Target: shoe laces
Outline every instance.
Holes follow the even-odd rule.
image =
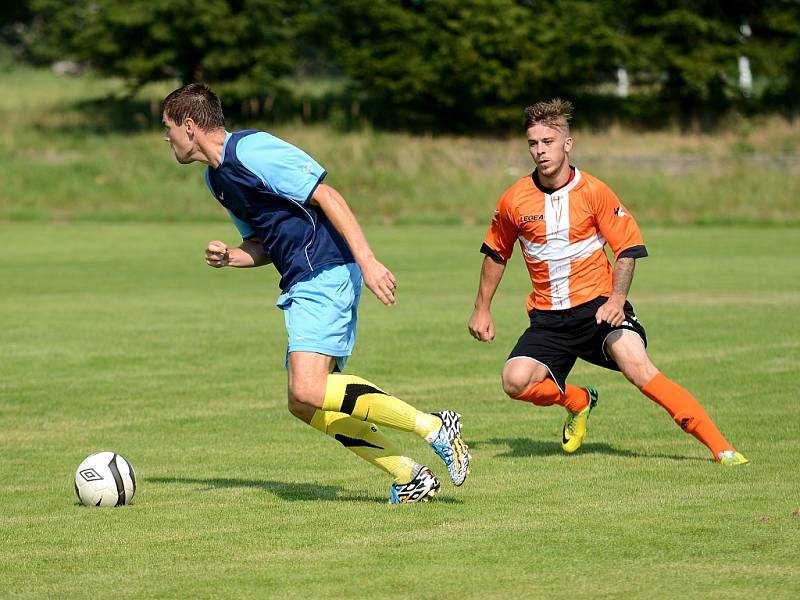
[[[566,425],[566,430],[571,434],[575,434],[575,426],[578,414],[577,412],[569,411],[568,421]]]

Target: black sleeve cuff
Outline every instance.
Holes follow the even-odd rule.
[[[487,245],[488,244],[483,243],[481,247],[480,252],[484,254],[490,258],[495,262],[505,264],[506,260],[496,251]]]
[[[623,250],[617,257],[617,259],[622,258],[633,258],[635,259],[647,257],[648,253],[646,247],[643,245],[639,245]]]

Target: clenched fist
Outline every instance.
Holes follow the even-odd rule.
[[[215,268],[221,268],[227,266],[230,259],[228,246],[223,242],[216,240],[208,243],[205,253],[205,260],[208,265]]]

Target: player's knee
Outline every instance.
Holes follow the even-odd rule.
[[[305,413],[307,409],[307,405],[301,404],[290,395],[288,399],[288,403],[287,407],[289,412],[294,416],[298,418],[302,418]]]
[[[315,407],[297,402],[290,394],[289,396],[287,408],[292,415],[302,421],[310,424],[317,410]]]
[[[294,383],[289,385],[289,409],[292,414],[296,414],[292,409],[293,405],[300,410],[310,407],[321,408],[324,397],[324,390],[320,391],[314,386]]]
[[[619,365],[621,371],[628,381],[640,389],[652,380],[659,372],[649,359],[645,356],[643,359],[622,361]]]
[[[504,369],[502,376],[502,386],[505,393],[511,398],[516,399],[521,395],[533,384],[539,381],[535,374],[523,369],[507,368]]]
[[[528,386],[525,385],[518,380],[510,380],[504,377],[502,380],[502,387],[505,394],[511,398],[516,398],[526,390]]]
[[[526,392],[525,391],[535,383],[539,383],[547,378],[548,372],[546,368],[537,362],[526,360],[509,360],[503,368],[503,374],[502,378],[503,386],[503,391],[511,398],[517,398]]]

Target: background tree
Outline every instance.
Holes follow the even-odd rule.
[[[281,77],[294,71],[293,31],[289,0],[205,0],[201,3],[190,0],[81,0],[67,4],[57,0],[32,0],[32,5],[41,16],[51,49],[62,48],[64,56],[87,64],[99,74],[124,78],[132,90],[148,82],[176,78],[182,82],[203,81],[212,84],[223,97],[239,99],[272,94],[281,89]]]
[[[758,12],[758,3],[750,0],[730,0],[726,2],[685,0],[657,0],[648,2],[627,3],[628,13],[627,18],[630,41],[636,52],[631,52],[633,70],[641,79],[652,79],[660,110],[685,122],[699,119],[708,125],[729,111],[742,96],[738,86],[738,57],[742,53],[741,24]]]
[[[769,108],[779,107],[790,115],[795,115],[800,107],[800,0],[764,0],[763,17],[753,23],[753,51],[756,57],[756,68],[766,76],[764,107]]]
[[[34,19],[34,13],[31,9],[28,0],[5,0],[0,6],[0,63],[10,63],[12,59],[23,60],[30,62],[35,62],[35,57],[30,51],[32,39],[31,25]]]
[[[386,125],[465,130],[519,124],[522,106],[543,97],[575,92],[612,74],[624,54],[613,20],[604,19],[603,4],[566,0],[545,3],[513,0],[452,0],[395,2],[362,0],[314,3],[317,18],[310,29],[335,57],[350,80],[352,91],[361,97],[371,118]]]
[[[105,76],[123,77],[132,92],[148,82],[172,79],[209,82],[217,89],[231,111],[243,106],[250,117],[280,96],[282,100],[272,113],[324,117],[337,107],[339,115],[356,109],[378,126],[469,132],[517,129],[522,108],[539,99],[565,95],[575,101],[585,122],[601,124],[620,118],[655,127],[674,121],[710,126],[733,111],[797,110],[800,101],[800,0],[392,0],[170,0],[8,0],[0,17],[0,43],[12,44],[29,60],[73,59]],[[749,58],[755,82],[752,94],[743,94],[739,86],[739,57]],[[628,97],[617,96],[616,77],[621,67],[631,83]],[[321,78],[334,83],[323,93],[307,80]]]

